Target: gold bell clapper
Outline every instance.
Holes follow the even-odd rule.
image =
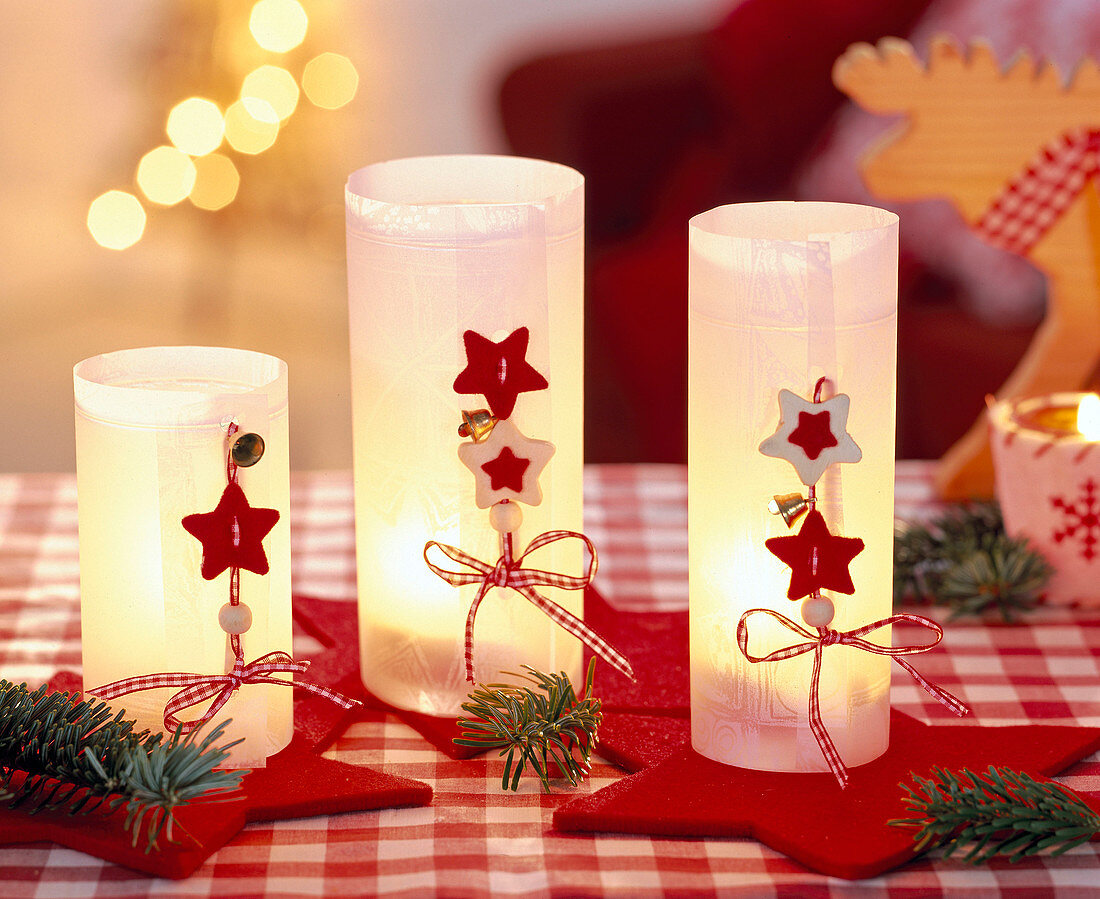
[[[809,510],[809,500],[797,492],[783,495],[774,495],[767,508],[771,514],[780,515],[787,526],[792,527],[794,523]]]
[[[489,436],[499,419],[487,409],[467,411],[462,412],[463,423],[458,427],[458,434],[462,437],[472,437],[474,442],[480,442]]]

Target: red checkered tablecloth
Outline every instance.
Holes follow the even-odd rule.
[[[972,867],[935,856],[912,863],[887,877],[855,883],[822,878],[752,840],[560,835],[550,830],[552,810],[569,794],[542,795],[530,781],[516,795],[499,791],[501,764],[496,758],[450,761],[398,720],[378,712],[372,720],[354,725],[333,747],[332,757],[427,781],[436,792],[432,807],[346,814],[249,826],[186,882],[152,880],[48,843],[0,849],[0,896],[113,896],[484,895],[643,895],[699,893],[818,896],[857,891],[863,896],[1100,894],[1100,844],[1085,844],[1064,856]],[[952,624],[943,651],[921,657],[921,670],[969,704],[982,724],[1043,723],[1100,726],[1100,613],[1044,610],[1023,627]],[[0,675],[37,684],[57,669],[80,666],[75,481],[70,475],[2,475],[0,479]],[[586,530],[601,551],[598,586],[614,605],[633,609],[686,607],[687,600],[686,476],[682,466],[590,466],[586,473]],[[351,477],[345,472],[294,475],[291,517],[295,592],[349,600],[355,596]],[[925,516],[934,510],[925,464],[899,463],[896,496],[899,517]],[[935,703],[906,677],[894,678],[893,705],[924,720],[940,716]],[[1073,767],[1062,780],[1075,789],[1100,792],[1100,760],[1095,756]],[[596,764],[584,791],[601,788],[623,775],[610,764]],[[314,649],[304,640],[294,648],[299,655]]]

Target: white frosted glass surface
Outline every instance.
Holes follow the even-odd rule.
[[[76,427],[83,673],[85,690],[131,676],[174,671],[217,674],[226,672],[226,636],[218,624],[218,610],[229,600],[229,572],[207,582],[201,576],[202,545],[179,523],[186,515],[214,510],[226,485],[227,425],[235,419],[243,432],[260,433],[267,449],[258,465],[239,470],[239,481],[251,505],[278,509],[281,518],[263,542],[271,567],[267,576],[241,571],[241,600],[253,610],[253,626],[242,638],[247,662],[276,649],[291,651],[287,373],[283,361],[256,352],[208,347],[155,347],[114,352],[84,360],[74,368]],[[246,738],[230,758],[233,765],[256,767],[288,743],[292,733],[292,689],[268,685],[244,685],[213,720],[233,718],[226,739]],[[152,731],[163,730],[163,706],[175,690],[163,689],[128,694],[112,701]],[[184,720],[200,717],[206,704],[181,713]]]
[[[557,450],[541,477],[543,503],[523,507],[524,521],[516,542],[517,552],[539,533],[552,529],[582,529],[583,391],[583,178],[570,168],[537,160],[484,156],[455,156],[398,160],[367,167],[350,175],[346,197],[361,664],[364,683],[373,693],[398,706],[436,714],[455,714],[469,690],[463,672],[464,620],[477,586],[454,588],[429,572],[421,556],[426,541],[434,539],[459,547],[492,564],[498,556],[497,534],[489,526],[488,511],[476,507],[473,475],[458,461],[460,410],[487,407],[484,396],[455,394],[452,384],[466,363],[462,334],[469,328],[497,342],[520,326],[531,330],[527,361],[548,379],[550,389],[520,394],[511,419],[527,437],[552,441]],[[580,644],[514,591],[493,589],[479,608],[475,633],[475,662],[479,679],[489,681],[523,664],[580,677]],[[577,574],[583,564],[575,541],[561,541],[533,556],[531,566]],[[579,617],[583,608],[581,593],[538,588]]]
[[[778,662],[750,664],[737,648],[736,630],[741,614],[753,607],[772,608],[801,623],[800,603],[786,599],[791,570],[765,547],[766,538],[796,533],[766,508],[773,495],[804,490],[791,463],[759,453],[758,447],[779,425],[778,393],[783,387],[809,399],[818,376],[826,376],[852,400],[847,429],[864,454],[861,463],[831,465],[818,483],[819,508],[833,534],[864,539],[866,546],[849,567],[857,591],[851,596],[829,592],[838,612],[831,626],[844,631],[891,614],[897,267],[897,216],[876,208],[824,203],[760,203],[720,207],[692,218],[689,231],[689,546],[692,736],[695,750],[718,761],[750,768],[796,771],[828,770],[808,725],[807,701],[813,653]],[[826,647],[819,692],[824,721],[844,760],[853,766],[882,754],[888,744],[890,660],[843,646]],[[753,617],[750,630],[752,651],[759,656],[802,639],[763,616]],[[888,628],[873,635],[878,642],[889,642]]]

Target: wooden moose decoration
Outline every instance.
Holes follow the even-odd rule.
[[[834,64],[833,79],[838,88],[871,113],[901,114],[906,118],[864,157],[859,168],[869,190],[888,199],[914,199],[937,196],[949,198],[970,227],[990,243],[1026,257],[1046,275],[1048,282],[1047,312],[1022,360],[998,391],[998,397],[1018,397],[1085,388],[1093,381],[1100,358],[1100,211],[1096,179],[1100,165],[1100,68],[1092,58],[1082,61],[1067,86],[1057,68],[1020,53],[1003,69],[988,44],[974,41],[965,50],[951,38],[933,39],[927,65],[923,65],[908,42],[894,38],[852,45]],[[993,495],[993,472],[984,415],[942,458],[936,474],[936,488],[945,500]]]

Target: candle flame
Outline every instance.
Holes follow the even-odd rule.
[[[1085,438],[1091,441],[1100,441],[1100,397],[1096,394],[1087,394],[1082,399],[1078,407],[1077,418],[1077,429]]]

